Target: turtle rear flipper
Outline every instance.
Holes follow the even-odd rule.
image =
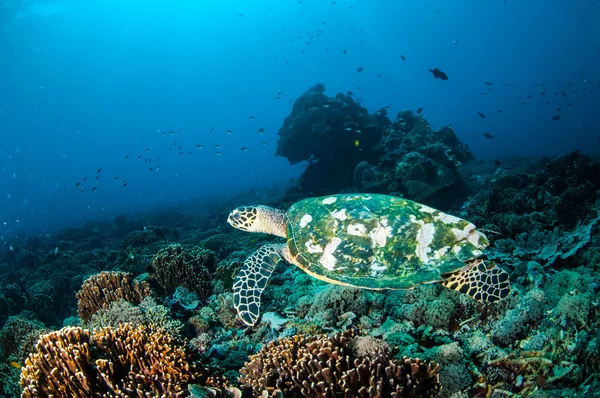
[[[476,260],[466,267],[456,273],[451,275],[442,282],[446,287],[469,295],[478,301],[485,303],[489,303],[502,300],[508,296],[510,292],[509,274],[490,261],[489,265],[480,260]]]
[[[234,306],[243,322],[251,326],[258,322],[260,311],[260,301],[261,295],[267,284],[268,280],[276,266],[283,259],[280,253],[286,244],[268,244],[262,246],[245,260],[244,264],[237,276],[233,284]]]

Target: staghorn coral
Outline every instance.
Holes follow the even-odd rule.
[[[176,243],[165,248],[157,253],[152,261],[152,269],[151,278],[168,294],[173,294],[178,286],[182,286],[196,293],[200,299],[205,300],[211,293],[211,271],[216,270],[216,262],[214,252],[210,250],[196,247],[186,248]]]
[[[355,351],[357,345],[352,342],[359,336],[354,328],[330,337],[326,335],[314,336],[297,335],[272,341],[250,360],[241,371],[240,382],[250,388],[255,396],[259,396],[266,390],[279,389],[285,397],[307,396],[312,397],[332,397],[336,396],[355,397],[407,397],[428,396],[439,389],[438,378],[439,368],[437,364],[404,357],[402,360],[391,359],[383,345],[368,343],[375,350],[366,355],[358,355],[361,351]]]
[[[91,342],[90,331],[73,327],[64,329],[41,336],[36,346],[36,352],[31,354],[21,372],[21,385],[23,389],[22,398],[37,397],[64,396],[81,397],[92,396],[92,385],[97,382],[97,376],[94,375],[92,357],[90,348]],[[91,373],[93,377],[89,377]]]
[[[140,326],[135,327],[128,324],[122,324],[117,328],[107,327],[92,332],[81,328],[71,327],[47,334],[41,337],[36,347],[37,351],[28,358],[21,374],[21,382],[24,398],[35,397],[67,396],[72,397],[149,397],[153,396],[170,397],[187,396],[186,388],[189,383],[211,384],[213,380],[202,372],[195,362],[191,361],[184,345],[179,343],[167,333],[156,331]]]
[[[151,295],[150,286],[145,282],[134,282],[131,274],[122,272],[101,272],[100,274],[94,275],[85,280],[80,290],[76,295],[78,303],[78,314],[83,321],[89,321],[94,314],[100,309],[108,309],[111,303],[123,299],[137,305],[146,297]]]

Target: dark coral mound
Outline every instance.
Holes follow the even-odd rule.
[[[432,130],[428,122],[420,115],[415,115],[411,110],[405,110],[398,113],[397,118],[386,131],[381,144],[386,150],[375,167],[365,162],[356,165],[354,176],[354,186],[357,190],[390,194],[395,193],[416,201],[426,201],[431,204],[433,199],[454,199],[467,190],[456,168],[474,159],[467,146],[461,142],[451,128],[443,127],[437,131]]]
[[[363,160],[376,161],[381,152],[376,146],[390,123],[383,112],[378,114],[370,114],[347,94],[337,94],[335,98],[324,95],[325,87],[318,83],[295,101],[291,114],[285,120],[279,131],[279,138],[276,155],[286,157],[292,165],[301,161],[309,161],[309,165],[300,180],[303,191],[309,192],[314,196],[337,192],[352,185],[353,171],[357,163]]]
[[[284,397],[296,397],[300,396],[313,397],[411,397],[428,396],[439,389],[438,376],[439,368],[437,364],[406,358],[401,360],[391,359],[386,343],[371,337],[359,337],[354,328],[330,337],[326,335],[314,336],[297,335],[290,338],[283,338],[271,342],[252,358],[241,371],[240,382],[252,388],[254,396],[262,396],[263,391],[280,390]]]
[[[387,107],[370,114],[350,96],[340,93],[334,98],[324,95],[325,86],[317,84],[296,100],[291,115],[287,117],[279,132],[277,155],[286,157],[292,164],[308,160],[309,164],[300,178],[301,193],[305,196],[316,196],[347,191],[373,192],[399,195],[418,201],[426,200],[431,205],[435,198],[440,202],[448,198],[453,199],[464,195],[466,189],[457,171],[457,167],[472,160],[473,156],[466,145],[459,140],[451,128],[445,126],[438,131],[432,130],[424,118],[408,110],[400,111],[393,123],[387,116]]]
[[[557,226],[572,228],[578,223],[588,221],[596,213],[594,209],[597,191],[600,187],[600,162],[594,160],[579,151],[574,151],[552,160],[547,160],[541,169],[528,172],[521,172],[504,176],[493,182],[489,188],[481,191],[470,201],[466,209],[471,221],[477,225],[490,225],[499,232],[510,236],[542,229],[552,229]]]
[[[177,244],[173,244],[168,246],[157,253],[151,263],[152,267],[151,277],[160,287],[167,294],[171,294],[175,291],[177,287],[182,286],[197,294],[201,299],[205,299],[210,295],[211,289],[211,273],[216,270],[216,261],[214,252],[207,249],[196,247],[186,248]]]

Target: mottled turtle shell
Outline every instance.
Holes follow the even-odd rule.
[[[370,194],[342,194],[316,198],[309,198],[298,202],[291,206],[286,214],[288,245],[296,265],[314,277],[328,282],[372,289],[406,289],[418,284],[440,282],[443,274],[455,272],[466,266],[465,262],[477,258],[489,243],[487,239],[472,223],[409,200],[386,195]]]

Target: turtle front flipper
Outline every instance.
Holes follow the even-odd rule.
[[[495,264],[491,261],[488,266],[483,260],[475,260],[469,265],[456,273],[451,275],[442,282],[444,286],[469,295],[478,301],[485,303],[489,303],[502,300],[508,296],[510,292],[510,288],[509,275]]]
[[[286,244],[268,244],[261,247],[246,259],[233,284],[234,302],[234,306],[243,322],[251,326],[258,322],[260,311],[260,301],[261,295],[267,284],[268,280],[278,263],[283,259],[280,253],[285,249]]]

